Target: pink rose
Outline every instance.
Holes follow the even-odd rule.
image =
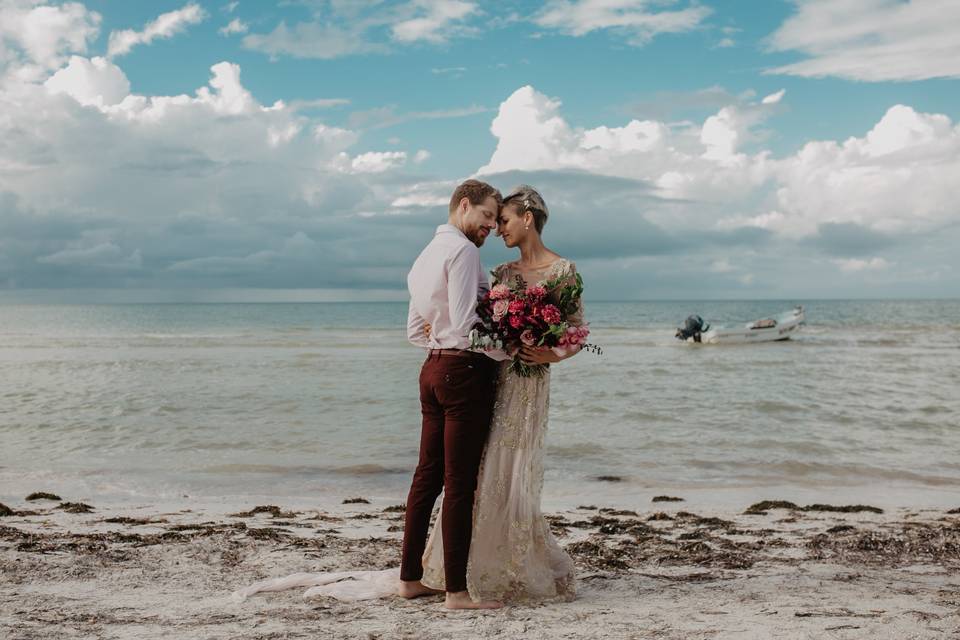
[[[498,299],[493,305],[493,309],[492,314],[493,320],[498,322],[507,314],[509,307],[509,301],[502,299]]]
[[[518,329],[523,326],[524,322],[522,317],[515,315],[510,315],[509,320],[510,326],[514,328],[514,329]]]
[[[489,295],[490,298],[496,300],[501,300],[509,297],[510,293],[509,286],[502,284],[497,284],[490,290]]]
[[[522,313],[525,309],[525,305],[524,301],[520,300],[514,300],[509,302],[509,313],[514,314],[518,314]]]
[[[567,340],[566,336],[564,336],[558,339],[558,346],[564,346],[567,344]]]
[[[525,345],[529,346],[533,345],[535,341],[535,337],[533,331],[529,329],[527,329],[520,335],[520,339]]]
[[[551,304],[547,304],[542,310],[541,314],[545,322],[549,324],[558,324],[561,320],[561,314],[558,308]]]

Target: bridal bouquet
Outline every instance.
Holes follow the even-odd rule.
[[[528,365],[521,360],[518,353],[522,346],[536,346],[550,348],[559,355],[564,355],[570,350],[580,348],[600,353],[599,347],[585,343],[590,332],[588,326],[577,326],[570,323],[569,318],[578,311],[583,288],[582,278],[577,273],[575,282],[565,284],[563,277],[529,286],[519,275],[515,277],[510,284],[498,283],[480,299],[477,310],[480,321],[469,334],[472,349],[503,349],[514,356],[509,369],[522,377],[542,376],[548,365]],[[558,293],[556,305],[548,300],[548,294],[555,289]]]

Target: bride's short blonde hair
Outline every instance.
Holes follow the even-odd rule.
[[[544,200],[538,191],[531,186],[523,184],[514,188],[503,199],[502,207],[512,206],[516,208],[518,215],[522,215],[529,211],[533,215],[534,225],[538,233],[542,233],[543,228],[545,225],[549,216],[549,210]]]

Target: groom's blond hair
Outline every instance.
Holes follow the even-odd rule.
[[[449,213],[452,214],[457,208],[463,198],[467,198],[470,203],[475,206],[481,204],[489,197],[493,197],[497,203],[498,209],[502,204],[502,196],[500,191],[487,183],[473,179],[469,179],[458,185],[454,191],[449,204]]]

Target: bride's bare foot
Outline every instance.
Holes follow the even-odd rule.
[[[443,594],[442,590],[433,589],[425,585],[420,581],[400,581],[397,594],[404,598],[409,599],[430,595]]]
[[[445,608],[453,610],[480,609],[497,609],[503,607],[502,602],[492,601],[488,601],[474,602],[470,597],[468,592],[462,591],[463,592],[446,593]]]

